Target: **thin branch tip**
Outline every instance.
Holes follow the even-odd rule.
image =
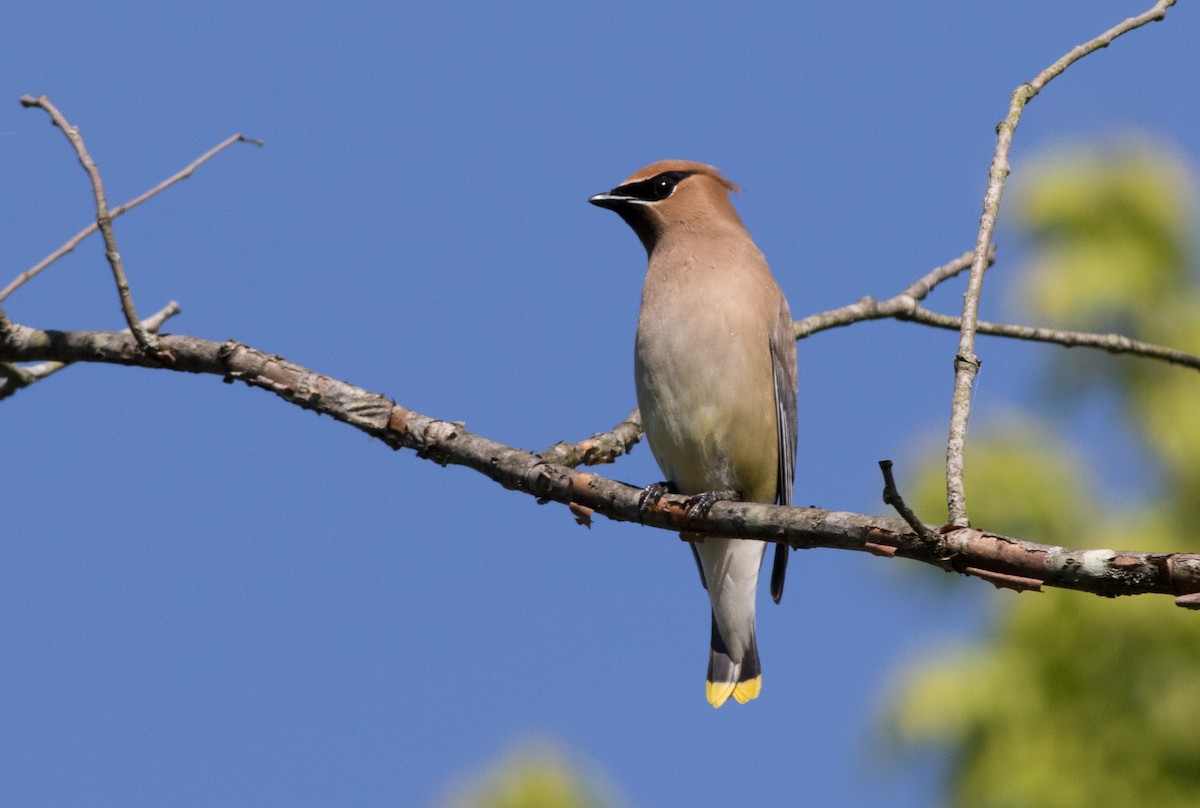
[[[893,461],[886,459],[878,463],[884,479],[884,488],[882,494],[883,502],[896,510],[901,517],[914,531],[921,539],[932,546],[940,543],[938,537],[922,522],[905,502],[899,491],[894,479],[893,470]]]
[[[170,187],[190,177],[199,167],[234,143],[245,142],[261,147],[265,145],[264,140],[251,138],[241,133],[236,133],[215,146],[179,171],[135,198],[113,208],[99,211],[96,219],[64,244],[33,266],[23,272],[0,291],[0,301],[4,300],[20,287],[63,256],[71,252],[88,236],[100,229],[102,220],[111,224],[112,220],[155,196]],[[34,106],[52,108],[45,96],[37,98],[27,95],[20,100],[25,107]],[[61,117],[55,109],[50,118],[57,124],[56,116]],[[85,168],[91,173],[88,163],[81,158]],[[74,146],[76,142],[68,133],[68,138]]]
[[[1011,94],[1008,113],[997,127],[996,145],[990,166],[968,284],[964,296],[959,332],[958,357],[976,358],[974,346],[983,280],[1006,181],[1011,171],[1009,160],[1013,140],[1025,107],[1047,84],[1073,64],[1098,49],[1106,46],[1120,36],[1162,16],[1174,0],[1158,0],[1153,7],[1139,15],[1125,20],[1084,44],[1074,47],[1028,82],[1018,85]],[[947,444],[945,472],[948,517],[951,524],[961,526],[969,525],[963,479],[965,446],[972,394],[978,369],[978,364],[956,361]]]

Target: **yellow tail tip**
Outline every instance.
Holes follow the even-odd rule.
[[[706,694],[708,702],[715,708],[721,707],[731,696],[739,703],[743,704],[759,696],[761,691],[761,674],[751,679],[736,683],[706,681]]]
[[[729,682],[718,682],[706,681],[706,694],[708,702],[715,708],[721,707],[731,695],[733,695],[736,688],[735,683]]]
[[[733,690],[733,696],[739,703],[744,704],[749,701],[758,697],[761,691],[761,674],[751,679],[738,683]]]

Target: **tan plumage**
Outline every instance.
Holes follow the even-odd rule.
[[[669,483],[682,495],[731,490],[747,501],[790,504],[795,455],[797,370],[794,336],[788,304],[728,197],[737,188],[710,165],[667,159],[641,169],[611,191],[591,198],[592,203],[615,210],[635,231],[649,254],[634,357],[638,404],[650,448]],[[707,538],[693,545],[712,604],[713,620],[707,693],[710,703],[719,708],[731,695],[741,703],[757,696],[761,682],[754,623],[757,578],[766,544],[758,540]],[[782,593],[787,548],[777,548],[771,591],[777,601]]]

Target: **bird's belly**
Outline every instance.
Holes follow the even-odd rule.
[[[638,402],[647,439],[660,469],[681,493],[692,494],[715,490],[736,490],[750,501],[774,501],[777,448],[773,389],[750,389],[733,381],[744,376],[745,367],[729,366],[702,349],[642,363],[638,377]],[[771,381],[768,370],[765,384],[754,388],[767,387]]]

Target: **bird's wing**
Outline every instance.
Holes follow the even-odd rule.
[[[795,467],[797,432],[797,364],[794,332],[789,309],[784,301],[778,324],[771,336],[770,344],[776,408],[777,438],[777,504],[791,505]],[[778,604],[783,594],[789,547],[784,544],[776,544],[770,587],[773,600]]]
[[[702,562],[695,542],[689,542],[697,567],[703,588],[707,590],[708,586]]]

